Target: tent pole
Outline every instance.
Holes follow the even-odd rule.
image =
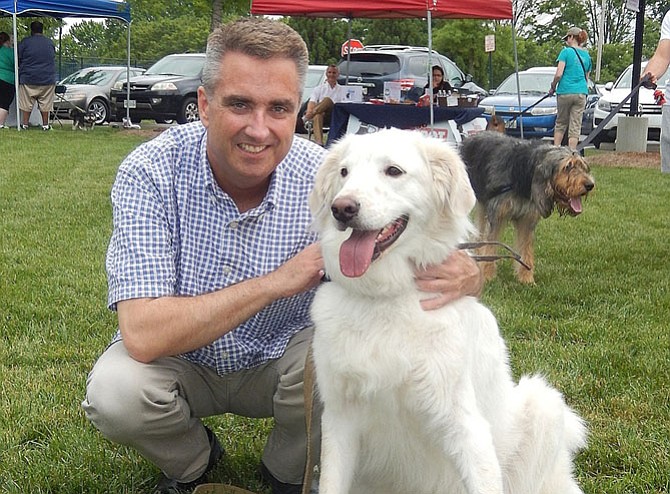
[[[521,102],[520,84],[519,73],[518,56],[516,38],[515,28],[516,20],[513,14],[512,25],[512,34],[515,68],[517,88],[517,95],[519,111],[522,109]],[[523,140],[524,137],[523,128],[523,116],[519,114],[520,136]]]
[[[130,40],[131,20],[127,24],[127,61],[126,84],[127,91],[126,100],[126,111],[127,125],[129,126],[131,125],[130,114],[130,107],[129,103],[130,97],[130,62],[131,64],[130,55],[131,46],[130,44]]]
[[[348,43],[347,48],[347,53],[346,72],[345,85],[349,85],[349,69],[351,49],[352,26],[352,17],[349,16],[347,26],[348,24],[347,43]]]
[[[59,82],[63,78],[62,73],[62,23],[63,21],[61,19],[61,24],[59,27],[58,49],[59,56],[58,57],[59,61],[58,62],[58,78]]]
[[[21,129],[20,113],[19,106],[19,84],[18,61],[19,63],[18,54],[18,44],[17,21],[16,6],[15,4],[13,15],[13,45],[14,53],[15,91],[15,100],[16,120],[16,124],[17,130]]]
[[[428,36],[428,73],[430,74],[429,78],[430,112],[430,135],[433,136],[434,134],[434,124],[433,87],[432,64],[432,14],[430,10],[427,10]]]

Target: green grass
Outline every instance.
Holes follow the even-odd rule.
[[[81,410],[87,372],[110,339],[116,327],[115,316],[106,309],[104,257],[111,228],[109,193],[117,167],[124,156],[147,136],[98,127],[92,133],[72,132],[66,127],[49,133],[2,131],[0,140],[0,493],[148,493],[158,471],[130,449],[105,441],[85,419]],[[495,311],[510,348],[515,375],[539,371],[564,392],[569,403],[589,422],[589,446],[577,459],[577,474],[586,493],[670,493],[670,275],[670,205],[668,198],[670,179],[657,170],[594,167],[598,190],[586,202],[584,214],[574,219],[555,215],[539,223],[536,246],[536,286],[521,286],[514,279],[510,262],[502,263],[498,277],[487,286],[481,299]],[[214,472],[214,480],[259,490],[255,470],[270,423],[225,416],[207,420],[223,441],[228,460]]]

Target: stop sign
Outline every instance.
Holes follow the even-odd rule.
[[[355,39],[351,39],[346,41],[342,44],[341,51],[341,57],[345,57],[349,51],[353,52],[358,51],[364,49],[364,44],[359,40]]]

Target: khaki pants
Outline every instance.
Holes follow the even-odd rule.
[[[275,424],[264,449],[262,461],[274,476],[283,483],[302,484],[306,455],[306,439],[303,386],[303,369],[313,330],[309,328],[294,335],[283,356],[253,369],[220,376],[214,370],[177,357],[160,358],[149,364],[140,363],[129,356],[122,341],[111,345],[101,356],[88,376],[86,397],[82,404],[87,417],[109,440],[135,448],[163,471],[168,478],[186,482],[199,478],[206,468],[210,449],[206,433],[200,418],[227,413],[256,418],[274,417]],[[315,411],[313,433],[314,457],[318,459],[320,435],[320,409]]]
[[[326,97],[314,107],[314,115],[312,120],[313,124],[313,132],[316,142],[323,145],[324,144],[323,133],[324,121],[330,123],[334,103],[330,98]]]
[[[27,84],[19,84],[19,109],[26,112],[31,112],[35,101],[38,103],[39,112],[49,112],[53,111],[53,106],[55,94],[55,85],[50,85],[42,86]]]
[[[564,133],[568,128],[568,138],[579,139],[581,131],[582,119],[586,101],[586,94],[559,94],[557,97],[557,117],[555,125],[555,131]]]

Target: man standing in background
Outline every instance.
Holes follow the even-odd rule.
[[[642,76],[649,74],[651,77],[651,82],[655,84],[660,82],[665,84],[665,81],[657,81],[664,74],[670,64],[670,10],[665,15],[662,22],[660,38],[654,54],[645,67],[642,72]],[[666,83],[665,96],[666,103],[662,105],[662,117],[660,143],[661,157],[661,169],[662,173],[670,173],[670,87]]]
[[[42,129],[46,131],[50,130],[49,119],[49,114],[53,109],[56,79],[55,52],[55,47],[52,41],[43,35],[43,24],[38,21],[33,21],[30,26],[32,35],[23,39],[18,46],[19,72],[19,108],[21,112],[22,129],[27,130],[29,126],[29,119],[34,103],[37,102],[42,118]]]

